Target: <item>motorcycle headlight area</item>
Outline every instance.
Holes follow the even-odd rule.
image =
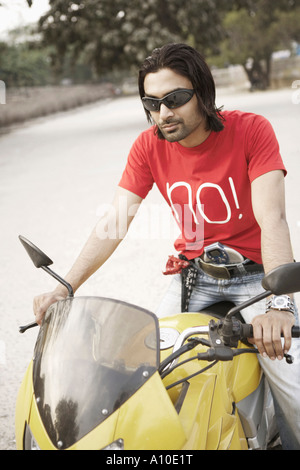
[[[100,450],[124,450],[124,443],[123,439],[119,439],[117,440],[110,443],[110,444]]]
[[[24,450],[40,450],[40,449],[32,433],[28,424],[26,424],[24,438]]]
[[[26,424],[24,436],[24,450],[40,450],[40,448],[38,445],[28,424]],[[124,443],[123,439],[119,439],[117,440],[112,442],[102,449],[100,450],[124,450]]]

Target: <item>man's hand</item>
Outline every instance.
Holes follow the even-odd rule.
[[[271,310],[263,315],[259,315],[254,318],[252,322],[253,328],[253,339],[251,342],[255,343],[261,355],[265,357],[268,357],[273,360],[277,359],[281,360],[290,349],[292,340],[291,329],[295,322],[295,318],[293,314],[287,311]],[[284,339],[284,343],[282,347],[281,334],[283,334]]]
[[[35,297],[33,303],[33,308],[36,319],[36,322],[40,325],[46,312],[49,307],[49,306],[58,301],[61,300],[65,299],[67,296],[67,291],[65,288],[66,294],[61,290],[55,290],[51,292],[43,294],[40,295]]]

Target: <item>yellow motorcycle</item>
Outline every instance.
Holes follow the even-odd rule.
[[[16,437],[17,449],[36,450],[220,450],[266,449],[278,436],[276,427],[273,423],[274,413],[272,399],[257,358],[257,350],[245,340],[252,336],[251,325],[244,324],[239,317],[240,310],[270,295],[300,291],[300,262],[284,265],[269,273],[262,281],[265,292],[238,306],[219,304],[201,312],[180,314],[158,320],[153,313],[121,301],[98,297],[74,297],[72,287],[50,269],[51,259],[21,235],[20,239],[36,267],[41,268],[66,286],[70,292],[67,298],[52,305],[47,311],[38,335],[33,357],[19,390],[16,409]],[[31,323],[20,328],[21,333],[37,324]],[[299,337],[299,328],[293,326],[293,337]],[[286,360],[292,362],[291,356],[287,355]]]

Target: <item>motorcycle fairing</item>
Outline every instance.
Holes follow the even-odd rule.
[[[186,434],[188,439],[183,449],[200,449],[219,450],[232,448],[237,449],[246,449],[247,445],[244,433],[235,404],[257,389],[261,378],[261,370],[255,354],[238,356],[229,362],[220,362],[207,371],[191,379],[179,416],[184,424]],[[160,328],[171,327],[179,333],[196,325],[208,325],[212,317],[202,313],[186,313],[160,319]],[[165,377],[164,382],[166,387],[180,378],[194,373],[207,365],[207,362],[194,360],[175,369],[173,373]],[[175,405],[182,389],[180,385],[170,389],[169,393],[173,403]],[[206,346],[199,346],[195,349],[185,353],[181,359],[185,359],[205,350]],[[172,349],[161,351],[161,361],[171,353]],[[197,435],[197,430],[201,429],[201,433]],[[198,394],[194,395],[194,389]]]
[[[158,357],[156,344],[158,336],[156,317],[150,312],[119,301],[97,297],[79,297],[60,301],[50,307],[45,318],[36,344],[33,371],[34,391],[39,412],[44,426],[53,444],[58,448],[67,449],[108,418],[146,382],[158,368]],[[146,341],[151,336],[151,341]]]
[[[185,384],[166,390],[167,385],[200,369],[204,364],[192,361],[177,369],[162,381],[156,369],[158,364],[157,350],[159,353],[157,323],[152,316],[130,305],[130,313],[124,316],[110,304],[106,304],[110,313],[96,315],[96,322],[92,312],[97,312],[98,300],[93,301],[85,299],[75,303],[68,301],[59,302],[48,313],[37,341],[34,364],[35,396],[31,382],[32,365],[28,370],[18,407],[23,406],[22,397],[26,397],[27,403],[32,397],[32,404],[24,407],[28,412],[20,429],[19,436],[24,432],[24,422],[28,423],[39,446],[43,449],[63,448],[72,450],[101,449],[118,439],[123,439],[125,450],[148,449],[246,449],[245,437],[234,402],[242,398],[257,387],[259,367],[255,355],[238,356],[231,362],[218,364],[208,371],[195,377]],[[114,379],[120,365],[120,353],[124,362],[120,370],[130,369],[127,383],[133,385],[128,388],[130,394],[116,401],[116,396],[112,392],[111,411],[97,422],[91,418],[92,413],[86,413],[90,421],[88,431],[76,436],[70,445],[68,439],[71,434],[62,432],[52,415],[50,425],[43,409],[49,410],[50,404],[42,395],[47,378],[47,388],[57,384],[59,392],[67,390],[69,381],[66,367],[62,367],[61,361],[69,365],[69,360],[73,359],[72,379],[81,377],[82,368],[75,366],[79,355],[90,363],[94,362],[111,371],[110,388],[123,383]],[[210,315],[195,313],[186,313],[160,320],[160,326],[173,328],[180,332],[196,324],[206,325],[211,319]],[[90,397],[92,403],[96,403],[94,395],[81,394],[86,398],[81,401],[81,405],[91,406],[87,401]],[[162,360],[173,351],[171,347],[160,352]],[[58,435],[55,442],[50,430],[54,422]],[[127,320],[122,328],[115,325],[122,318]],[[106,341],[105,327],[109,328],[111,340]],[[74,383],[77,389],[84,385],[81,379]],[[58,371],[60,380],[53,379],[53,373]],[[18,448],[23,448],[19,437],[17,441]],[[53,355],[53,343],[59,352]],[[74,431],[74,426],[69,419],[68,426]],[[89,365],[85,372],[93,371],[93,367]],[[104,315],[105,319],[102,323],[97,320]],[[90,348],[88,354],[85,348],[88,344]],[[79,413],[75,421],[80,423]],[[192,351],[183,356],[196,354]],[[132,380],[136,375],[139,381]],[[44,340],[45,336],[49,338],[49,342]],[[101,410],[104,402],[100,400]],[[63,341],[58,341],[60,335]],[[55,386],[51,393],[55,393]],[[71,347],[68,341],[76,348]]]
[[[33,365],[31,361],[28,367],[21,384],[18,394],[16,406],[15,421],[15,431],[16,443],[17,449],[23,449],[23,442],[26,423],[28,423],[30,418],[31,410],[33,395],[32,372]]]

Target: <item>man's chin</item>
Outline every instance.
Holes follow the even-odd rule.
[[[176,129],[168,131],[165,129],[160,129],[165,139],[170,142],[177,142],[185,138],[186,137],[180,130]]]
[[[163,135],[165,139],[169,142],[178,142],[179,140],[177,135],[175,134],[177,133],[165,133],[164,131]]]

